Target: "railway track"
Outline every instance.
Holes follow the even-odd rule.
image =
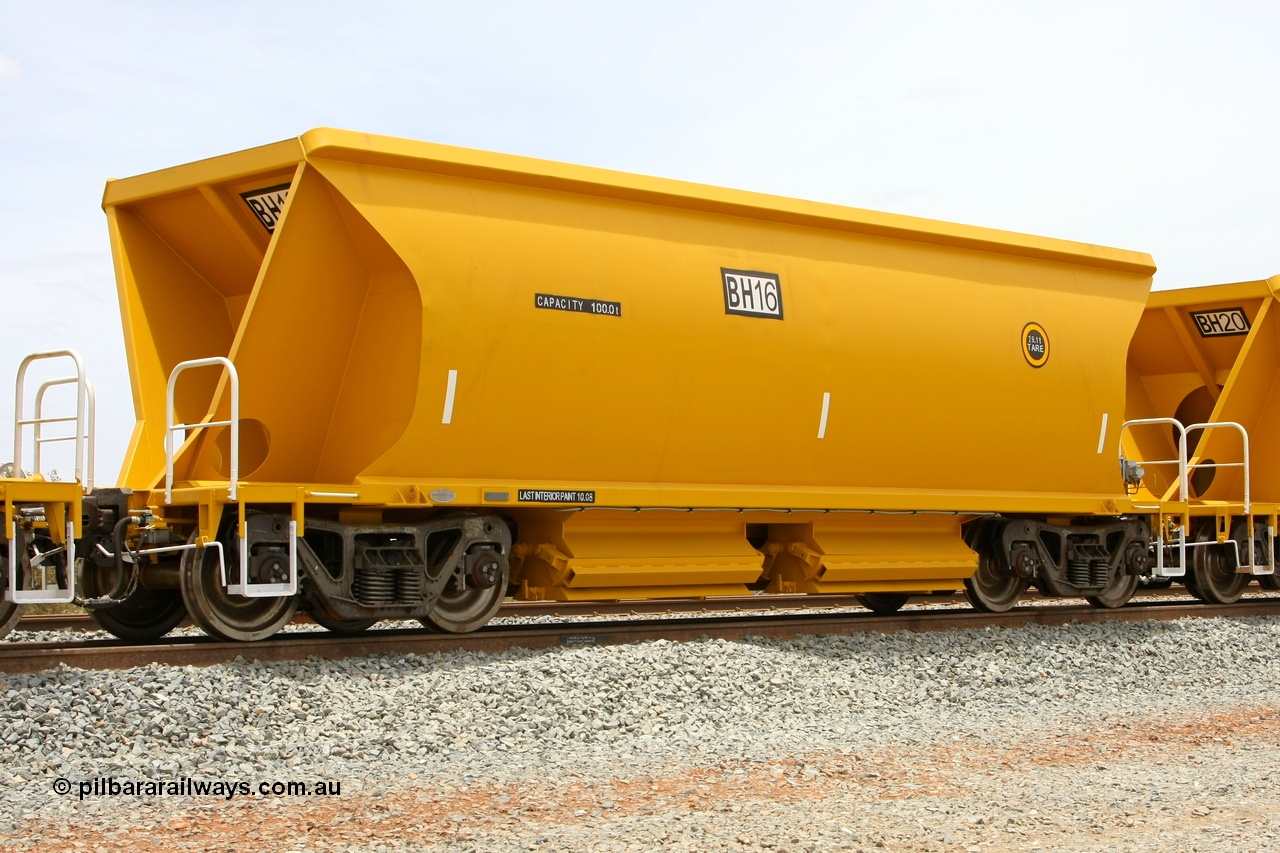
[[[865,611],[705,616],[492,625],[472,634],[439,634],[420,629],[393,628],[344,637],[326,632],[287,632],[260,643],[249,644],[217,641],[204,636],[182,637],[145,645],[109,640],[0,644],[0,672],[12,674],[34,672],[63,665],[89,669],[118,669],[151,664],[207,666],[243,658],[266,662],[301,660],[310,658],[337,659],[392,653],[430,654],[461,649],[492,652],[515,648],[544,648],[617,644],[659,639],[687,641],[705,637],[732,640],[754,637],[785,639],[805,635],[942,631],[957,628],[1012,627],[1082,623],[1280,615],[1280,596],[1252,597],[1231,605],[1214,605],[1176,600],[1143,601],[1112,610],[1083,605],[1022,605],[1002,614],[987,614],[960,607],[906,610],[886,616]]]
[[[852,608],[866,610],[855,595],[770,594],[766,596],[746,596],[709,599],[665,599],[579,602],[511,601],[504,604],[498,616],[506,617],[576,617],[606,615],[638,615],[734,612],[749,609],[754,611]],[[16,626],[17,630],[36,631],[92,631],[98,628],[85,612],[24,616]],[[965,604],[965,599],[962,593],[941,593],[934,595],[913,596],[912,603]],[[1191,595],[1178,590],[1147,590],[1140,593],[1141,598],[1155,597],[1164,598],[1175,597],[1190,601]],[[1062,600],[1041,598],[1035,591],[1028,591],[1023,599],[1030,602]],[[306,613],[298,613],[293,624],[310,624],[311,620]]]
[[[639,615],[736,611],[749,607],[753,610],[787,610],[846,607],[863,609],[855,595],[816,596],[815,595],[783,595],[728,597],[710,600],[685,599],[634,600],[611,602],[507,602],[498,615],[512,617],[548,617],[610,615]],[[85,612],[72,613],[24,616],[16,626],[18,630],[41,631],[97,631],[97,626]],[[944,594],[937,596],[923,596],[921,600],[962,601],[961,595]],[[299,613],[293,624],[311,624],[311,619],[304,613]]]

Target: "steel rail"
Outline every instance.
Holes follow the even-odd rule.
[[[512,601],[504,603],[499,615],[514,617],[616,615],[645,615],[667,613],[722,612],[747,609],[756,610],[855,607],[865,610],[854,595],[832,595],[824,596],[801,594],[741,596],[706,599],[639,599],[619,601],[567,602],[541,601]],[[66,630],[97,630],[88,613],[68,613],[24,616],[16,626],[17,630],[43,631]],[[920,596],[918,600],[946,602],[963,600],[961,596],[949,593],[936,596]],[[299,613],[293,623],[309,624],[312,620],[304,613]]]
[[[497,615],[505,617],[576,617],[602,615],[643,615],[689,613],[725,613],[737,611],[792,610],[849,608],[866,609],[854,595],[769,594],[701,599],[636,599],[617,601],[560,602],[552,601],[507,601]],[[16,626],[17,630],[40,631],[74,630],[87,631],[98,629],[87,613],[68,613],[64,614],[24,616]],[[911,604],[963,604],[965,600],[962,593],[913,594]],[[1191,593],[1181,590],[1162,590],[1141,590],[1136,597],[1174,597],[1191,600]],[[1044,598],[1034,591],[1028,591],[1024,596],[1025,601],[1059,601],[1063,599]],[[308,624],[312,621],[306,613],[299,612],[292,624]]]
[[[177,638],[168,642],[138,645],[112,639],[57,643],[0,643],[0,672],[15,674],[45,670],[61,664],[86,669],[119,669],[150,664],[209,666],[241,658],[264,662],[299,661],[314,657],[331,660],[387,654],[431,654],[456,650],[495,652],[516,648],[537,649],[631,643],[663,639],[682,641],[713,638],[735,641],[753,637],[787,639],[808,635],[942,631],[960,628],[1014,627],[1196,618],[1280,616],[1280,597],[1253,598],[1229,605],[1165,601],[1131,604],[1117,610],[1084,606],[1021,606],[1001,614],[987,614],[965,609],[915,609],[884,616],[868,612],[713,616],[670,619],[644,619],[595,622],[532,623],[490,626],[468,635],[438,634],[423,630],[389,629],[344,636],[323,632],[287,632],[260,643],[223,642],[206,637]]]

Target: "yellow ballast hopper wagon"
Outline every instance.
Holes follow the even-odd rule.
[[[1125,355],[1155,268],[1146,254],[424,143],[320,128],[300,138],[110,183],[105,194],[138,421],[121,475],[153,588],[177,588],[193,618],[211,633],[242,640],[268,636],[301,605],[335,630],[357,630],[378,617],[417,617],[442,630],[473,630],[508,596],[562,600],[687,597],[771,592],[857,593],[878,610],[898,607],[909,593],[966,588],[978,607],[1005,609],[1033,577],[1047,590],[1116,603],[1128,597],[1147,551],[1148,525],[1134,514],[1116,462],[1126,395]]]

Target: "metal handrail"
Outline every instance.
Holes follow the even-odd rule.
[[[1120,459],[1125,460],[1123,448],[1123,439],[1125,431],[1134,426],[1166,424],[1175,427],[1178,432],[1178,458],[1167,460],[1142,460],[1142,465],[1178,464],[1178,502],[1184,501],[1189,493],[1186,445],[1186,438],[1187,428],[1183,426],[1181,422],[1174,418],[1148,418],[1124,421],[1120,431]]]
[[[1206,468],[1243,468],[1243,510],[1245,514],[1248,534],[1248,564],[1253,574],[1261,574],[1255,570],[1259,567],[1255,546],[1254,522],[1251,506],[1251,465],[1249,436],[1246,428],[1237,422],[1205,422],[1187,425],[1187,433],[1198,429],[1207,432],[1216,428],[1225,428],[1234,429],[1241,434],[1243,460],[1239,462],[1201,462],[1189,463],[1189,469]],[[1274,543],[1270,547],[1266,566],[1273,575],[1275,568]],[[1236,565],[1243,565],[1239,552],[1239,544],[1234,540],[1230,542],[1235,549]],[[1268,536],[1274,538],[1274,532],[1268,526]]]
[[[49,388],[78,382],[77,377],[65,377],[60,379],[50,380],[42,384],[36,393],[34,419],[25,423],[34,424],[34,454],[33,471],[39,471],[41,467],[41,446],[46,443],[76,440],[78,436],[61,436],[43,437],[41,428],[44,424],[75,421],[74,417],[46,418],[42,416],[44,397]],[[92,383],[85,377],[84,386],[87,393],[87,435],[85,461],[86,471],[84,475],[83,487],[87,494],[94,488],[96,413],[96,398]]]
[[[1189,500],[1189,479],[1192,472],[1201,468],[1243,468],[1243,499],[1242,506],[1249,532],[1248,556],[1250,569],[1258,569],[1253,536],[1253,515],[1251,509],[1251,472],[1249,439],[1247,429],[1237,422],[1204,422],[1186,425],[1173,418],[1150,418],[1127,421],[1121,426],[1121,440],[1120,459],[1124,461],[1123,436],[1125,431],[1132,426],[1166,424],[1176,428],[1178,435],[1178,458],[1170,460],[1142,460],[1142,465],[1177,464],[1179,468],[1177,502]],[[1194,430],[1210,431],[1219,428],[1235,429],[1241,435],[1243,460],[1239,462],[1191,462],[1188,447],[1187,434]],[[1156,577],[1180,576],[1186,572],[1186,549],[1216,544],[1212,542],[1187,543],[1184,526],[1178,525],[1176,547],[1179,555],[1178,576],[1167,572],[1163,561],[1164,533],[1161,525],[1157,525],[1156,540],[1157,556]],[[1271,571],[1275,570],[1274,546],[1266,564]],[[1241,565],[1238,543],[1232,540],[1237,565]],[[1269,531],[1269,535],[1274,538],[1274,531]]]
[[[1242,467],[1244,472],[1243,497],[1243,510],[1246,514],[1251,516],[1250,485],[1250,450],[1248,433],[1244,426],[1236,422],[1206,422],[1187,425],[1182,438],[1185,444],[1185,433],[1198,429],[1207,432],[1216,428],[1233,428],[1241,434],[1243,451],[1243,461],[1232,463],[1200,462],[1188,464],[1189,469],[1204,468]],[[1182,448],[1184,457],[1188,455],[1185,446]]]
[[[22,468],[23,427],[32,425],[34,437],[33,473],[39,473],[40,445],[53,441],[71,440],[75,442],[75,480],[88,488],[92,487],[92,470],[94,442],[95,402],[92,386],[88,382],[82,358],[75,350],[67,349],[30,354],[22,361],[18,370],[15,386],[14,450],[13,464],[19,472]],[[37,392],[34,417],[25,418],[25,382],[27,370],[34,361],[69,357],[77,367],[75,376],[45,382]],[[49,387],[73,383],[77,385],[75,417],[48,418],[43,416],[43,396]],[[72,422],[76,424],[74,435],[50,438],[41,436],[41,427],[46,424]],[[90,471],[86,478],[85,470],[86,454],[90,465]]]
[[[233,501],[237,499],[237,485],[239,473],[239,383],[236,369],[230,360],[224,357],[212,357],[181,362],[173,368],[168,380],[166,399],[166,424],[165,441],[166,463],[165,496],[166,505],[172,502],[172,486],[174,471],[173,433],[180,429],[226,426],[230,427],[230,462],[228,498]],[[174,392],[178,376],[186,370],[206,366],[221,366],[228,372],[231,388],[230,419],[223,421],[204,421],[194,424],[174,423]]]

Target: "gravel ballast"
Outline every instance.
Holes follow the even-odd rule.
[[[244,661],[205,668],[155,666],[117,672],[58,670],[5,677],[0,769],[8,788],[0,814],[0,847],[20,849],[141,849],[524,850],[898,849],[907,850],[1089,849],[1260,850],[1280,846],[1280,806],[1273,794],[1280,768],[1280,619],[1252,618],[726,642],[658,642],[620,646],[263,664]],[[338,795],[263,795],[260,784],[340,782]],[[79,794],[93,782],[153,786],[141,794]],[[227,784],[232,795],[164,790],[185,780]],[[60,778],[72,787],[66,796],[54,792]]]

